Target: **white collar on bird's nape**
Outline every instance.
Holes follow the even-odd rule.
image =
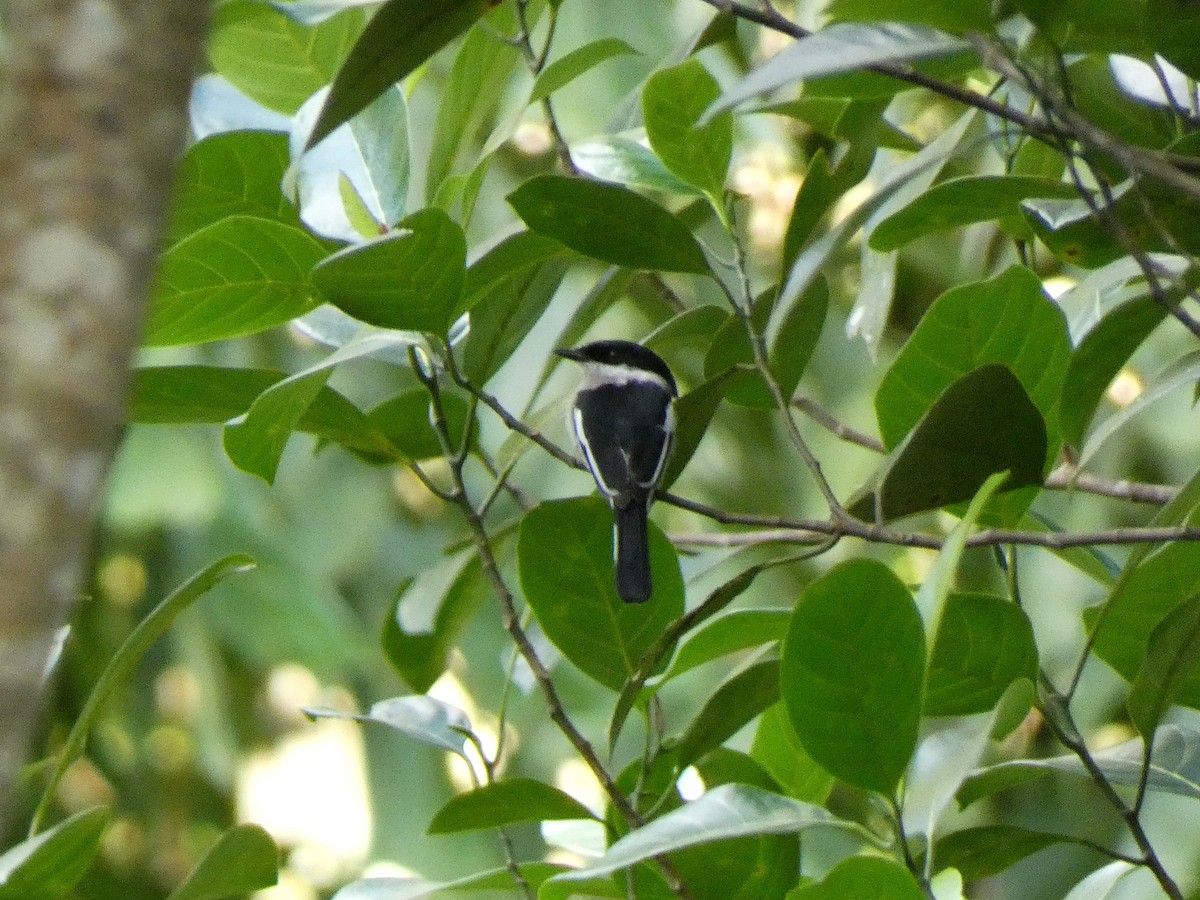
[[[676,393],[662,376],[649,370],[624,364],[612,364],[587,360],[582,362],[584,370],[584,381],[581,389],[585,390],[605,385],[648,384],[658,386],[672,396]]]

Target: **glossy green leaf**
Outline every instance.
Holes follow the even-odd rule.
[[[759,719],[751,747],[751,755],[776,781],[787,795],[796,799],[821,805],[825,804],[836,780],[810,757],[796,736],[788,717],[786,706],[781,700],[763,712]]]
[[[1139,868],[1132,863],[1121,860],[1110,863],[1093,872],[1078,882],[1064,898],[1064,900],[1107,900],[1120,881]]]
[[[642,94],[643,115],[650,145],[670,171],[683,180],[705,192],[719,204],[732,154],[733,122],[730,113],[716,116],[702,126],[696,125],[706,108],[720,96],[720,87],[698,58],[692,57],[680,65],[659,70],[647,81]]]
[[[326,300],[354,318],[379,327],[446,334],[461,295],[465,269],[466,243],[462,230],[441,210],[429,208],[409,216],[398,225],[399,232],[360,246],[350,247],[321,262],[313,271],[312,280]]]
[[[96,807],[77,813],[45,831],[16,844],[0,855],[0,900],[58,900],[71,894],[72,890],[86,875],[99,849],[101,839],[111,817],[110,809]]]
[[[567,272],[567,262],[562,259],[554,259],[538,266],[529,266],[492,285],[484,298],[472,306],[470,312],[470,331],[462,346],[460,364],[462,373],[476,385],[485,384],[499,370],[541,318],[557,292]]]
[[[251,405],[245,414],[227,424],[223,432],[223,447],[230,460],[240,469],[261,478],[269,484],[273,484],[283,450],[304,414],[324,387],[332,372],[332,367],[323,367],[286,378],[262,393]]]
[[[281,193],[280,184],[288,166],[287,136],[265,132],[235,131],[211,136],[192,145],[184,155],[176,170],[175,195],[167,241],[167,246],[227,216],[244,215],[299,225],[298,215]]]
[[[662,481],[663,489],[669,489],[685,469],[697,450],[735,375],[730,369],[714,376],[685,394],[675,402],[676,429],[672,454],[667,464]]]
[[[149,424],[222,423],[245,413],[259,396],[285,378],[283,373],[270,370],[196,366],[164,366],[135,369],[129,417],[131,422]],[[374,458],[389,458],[395,454],[384,428],[376,426],[342,395],[325,386],[319,391],[295,423],[296,430],[314,434]]]
[[[323,709],[304,709],[305,714],[313,719],[330,718],[346,719],[362,723],[373,723],[383,725],[421,743],[465,757],[465,735],[471,732],[471,724],[466,714],[451,704],[423,695],[406,695],[375,702],[365,716]]]
[[[704,255],[695,238],[680,221],[663,208],[641,196],[619,186],[577,177],[539,175],[527,181],[508,197],[509,202],[532,230],[552,238],[585,255],[624,267],[676,272],[705,273],[709,270]]]
[[[677,677],[695,668],[733,653],[783,640],[792,616],[790,608],[759,608],[755,609],[736,609],[711,620],[702,627],[695,630],[681,646],[665,674],[664,679]]]
[[[281,222],[236,214],[220,220],[178,241],[162,254],[143,341],[148,346],[194,344],[253,334],[285,323],[316,306],[309,280],[309,271],[325,253],[321,245],[305,231]]]
[[[970,715],[991,710],[1011,683],[1018,677],[1036,681],[1038,658],[1031,625],[1021,609],[1003,598],[984,594],[957,594],[951,596],[944,612],[929,665],[924,712],[926,716]]]
[[[852,856],[838,864],[820,883],[800,887],[790,895],[793,900],[864,900],[869,897],[873,900],[925,900],[926,896],[912,874],[896,862],[885,858],[868,856]]]
[[[1074,197],[1077,193],[1072,185],[1046,178],[1009,176],[968,176],[948,180],[940,183],[879,223],[871,233],[870,247],[880,252],[896,249],[927,235],[983,221],[998,220],[1007,228],[1025,228],[1025,222],[1020,205],[1021,201],[1031,197]]]
[[[1120,134],[1123,142],[1161,150],[1180,136],[1167,109],[1139,101],[1122,90],[1107,59],[1100,55],[1083,57],[1070,64],[1067,70],[1071,82],[1072,99],[1076,109],[1091,122],[1110,133]],[[1089,0],[1089,5],[1096,9],[1102,6],[1109,9],[1114,7]],[[1193,241],[1195,236],[1185,236]],[[1114,177],[1125,177],[1123,173]],[[1148,186],[1154,179],[1148,179]]]
[[[1196,671],[1200,658],[1200,597],[1193,597],[1174,607],[1155,627],[1150,635],[1144,660],[1131,688],[1127,703],[1131,721],[1145,739],[1151,739],[1165,714],[1179,693],[1186,689],[1194,693],[1200,688],[1200,672]]]
[[[1141,3],[1112,5],[1101,0],[1058,0],[1048,3],[1037,0],[1017,0],[1015,6],[1035,23],[1042,34],[1065,52],[1109,51],[1114,52],[1139,52],[1141,47]]]
[[[1090,331],[1072,355],[1064,380],[1059,416],[1064,438],[1071,446],[1081,447],[1087,430],[1108,386],[1135,351],[1166,317],[1167,309],[1152,299],[1146,298],[1128,303],[1115,310]]]
[[[673,316],[641,340],[643,344],[665,358],[670,358],[688,349],[703,351],[710,345],[719,329],[731,316],[723,309],[710,303],[688,308]]]
[[[1039,279],[1028,269],[1014,266],[995,278],[954,288],[939,297],[929,309],[883,379],[874,399],[882,439],[890,449],[897,445],[948,386],[967,373],[989,363],[1003,363],[1013,372],[1047,423],[1047,461],[1058,450],[1057,405],[1070,354],[1070,345],[1062,313],[1044,296]]]
[[[920,26],[886,23],[835,23],[806,38],[799,40],[752,71],[739,83],[723,93],[719,101],[710,106],[706,116],[712,117],[758,95],[805,80],[853,71],[884,62],[905,62],[959,53],[969,46],[957,38]]]
[[[467,626],[488,596],[478,562],[464,553],[439,565],[422,571],[402,585],[384,621],[381,638],[382,649],[389,663],[411,688],[418,693],[427,692],[446,670],[452,649]]]
[[[304,27],[267,4],[245,0],[229,0],[218,7],[214,16],[209,45],[209,55],[215,70],[244,93],[268,108],[287,114],[295,113],[306,99],[330,81],[342,59],[355,41],[361,22],[354,16],[337,17],[316,27]]]
[[[277,883],[281,852],[269,834],[258,825],[246,824],[237,826],[225,832],[180,885],[170,895],[168,900],[221,900],[232,895],[270,887]]]
[[[889,795],[894,791],[916,746],[925,662],[925,646],[921,618],[909,592],[886,566],[866,558],[841,564],[810,585],[799,599],[784,645],[781,667],[781,690],[795,732],[809,754],[820,766],[849,784]]]
[[[490,11],[480,26],[468,30],[458,49],[446,83],[439,96],[439,104],[428,161],[426,195],[432,200],[438,192],[449,185],[452,174],[482,167],[494,147],[490,139],[481,160],[467,154],[475,148],[481,132],[495,117],[506,94],[495,86],[508,84],[516,68],[524,63],[519,48],[499,38],[499,34],[514,34],[517,28],[516,16],[510,4],[500,4]]]
[[[887,106],[886,100],[865,99],[861,100],[835,96],[803,95],[795,100],[767,103],[745,110],[788,116],[804,123],[817,133],[835,141],[859,145],[851,148],[851,154],[865,152],[868,162],[876,147],[914,153],[923,148],[919,142],[883,117],[883,112]]]
[[[820,807],[746,785],[731,784],[717,787],[679,809],[658,818],[614,843],[602,858],[581,869],[558,876],[555,881],[576,881],[612,873],[656,856],[700,844],[753,835],[798,833],[814,827],[833,827],[862,835],[860,826],[840,818]]]
[[[403,79],[451,40],[472,25],[490,6],[489,0],[388,0],[372,18],[339,69],[309,142],[311,147],[366,106],[391,85]]]
[[[797,259],[803,246],[808,242],[819,222],[843,195],[866,177],[875,154],[875,148],[867,142],[850,146],[847,152],[834,166],[830,161],[823,147],[814,153],[797,194],[784,238],[782,265],[784,271],[790,270]]]
[[[992,28],[991,4],[985,0],[935,0],[919,4],[914,4],[905,0],[832,0],[825,9],[832,21],[861,21],[866,22],[893,21],[919,24],[954,33],[960,33],[971,30],[989,32]]]
[[[1022,860],[1052,846],[1065,843],[1079,843],[1079,839],[1066,835],[1031,830],[1017,826],[998,824],[973,827],[954,832],[939,839],[934,848],[934,864],[938,869],[955,868],[961,873],[964,881],[974,881],[998,875]]]
[[[72,763],[84,752],[89,734],[111,696],[130,679],[145,653],[164,634],[180,613],[229,577],[253,571],[257,565],[252,558],[243,554],[235,554],[220,559],[196,573],[162,600],[129,634],[112,657],[94,686],[56,758],[37,808],[32,817],[31,831],[36,832],[48,814],[63,776]]]
[[[597,137],[571,144],[570,151],[573,163],[583,173],[601,181],[614,183],[629,187],[686,195],[697,195],[699,190],[673,174],[651,150],[632,136],[611,135]]]
[[[443,448],[431,423],[430,398],[425,388],[416,388],[397,395],[372,409],[367,417],[371,424],[386,436],[395,450],[406,460],[424,460],[444,455]],[[446,391],[440,395],[452,446],[459,446],[467,423],[468,403],[457,394]]]
[[[852,512],[863,518],[889,520],[969,500],[993,474],[1009,472],[1004,491],[1040,486],[1047,455],[1047,426],[1020,382],[1006,365],[987,364],[967,374],[948,387],[907,436],[882,464],[874,486],[850,503]]]
[[[456,796],[440,808],[429,824],[428,834],[443,834],[505,827],[512,824],[571,819],[594,819],[593,814],[575,799],[554,787],[534,779],[514,778],[486,785]]]
[[[544,503],[525,515],[521,524],[517,554],[522,590],[545,634],[574,665],[605,686],[617,692],[635,671],[643,654],[673,620],[683,613],[684,591],[677,557],[671,544],[652,522],[650,530],[650,553],[655,591],[648,603],[624,604],[615,593],[612,540],[612,514],[604,500],[593,497]]]
[[[530,97],[530,103],[536,103],[547,97],[596,66],[611,59],[625,55],[638,55],[638,51],[623,40],[612,37],[606,37],[577,48],[548,64],[539,74],[534,84]]]
[[[680,766],[687,765],[722,744],[767,708],[779,700],[779,662],[773,659],[757,663],[731,677],[715,690],[680,738],[678,749]]]

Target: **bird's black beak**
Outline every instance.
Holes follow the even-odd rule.
[[[579,350],[574,348],[559,348],[554,351],[558,356],[574,361],[579,362],[583,360],[583,357]]]

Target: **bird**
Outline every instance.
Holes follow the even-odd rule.
[[[608,339],[556,350],[557,355],[582,365],[585,374],[570,407],[570,423],[586,465],[614,514],[615,587],[619,598],[628,604],[648,601],[653,587],[647,530],[648,512],[672,449],[675,430],[674,401],[678,395],[677,384],[666,362],[650,349],[630,341]]]

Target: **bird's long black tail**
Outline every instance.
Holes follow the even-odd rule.
[[[627,603],[640,603],[649,599],[652,592],[652,578],[650,564],[647,528],[647,505],[635,501],[623,509],[614,509],[615,523],[615,546],[616,589],[619,597]]]

